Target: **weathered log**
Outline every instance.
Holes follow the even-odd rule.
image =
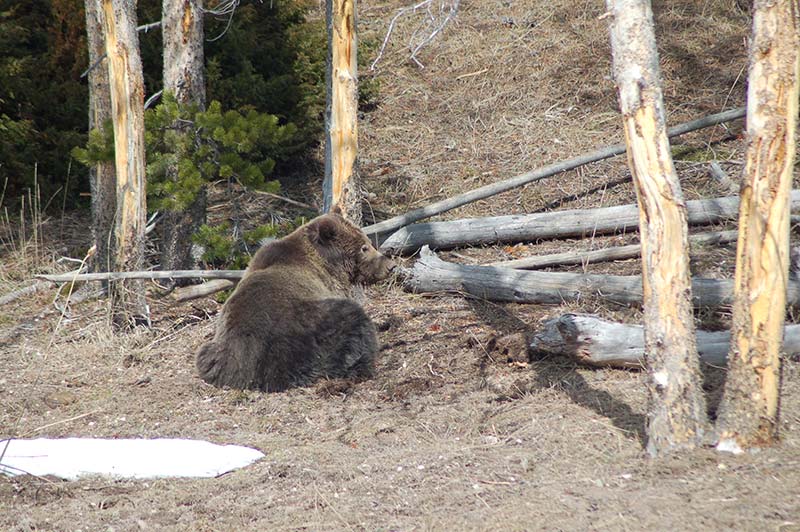
[[[571,237],[638,230],[638,207],[633,204],[619,206],[590,209],[565,210],[524,215],[511,215],[414,224],[400,229],[383,242],[380,248],[383,252],[395,254],[410,254],[425,245],[435,249],[445,249],[468,245],[480,245],[531,241],[539,239]],[[692,225],[700,225],[735,219],[738,215],[739,198],[735,196],[687,201],[688,223]],[[794,190],[791,195],[792,209],[800,209],[800,190]]]
[[[1,297],[0,298],[0,306],[10,303],[20,298],[31,295],[44,288],[50,286],[50,284],[42,280],[37,280],[32,284],[9,293]]]
[[[634,258],[641,257],[641,244],[636,244],[622,246],[616,246],[602,249],[585,251],[575,251],[529,257],[519,259],[489,263],[487,266],[498,266],[517,269],[536,269],[561,265],[576,265]],[[691,245],[703,245],[727,243],[736,241],[738,231],[722,231],[720,232],[709,232],[690,235],[689,240]]]
[[[237,282],[225,279],[215,279],[208,282],[200,284],[177,288],[171,293],[171,298],[174,302],[178,303],[187,301],[211,295],[226,289],[233,288]]]
[[[643,327],[607,321],[593,316],[565,314],[556,318],[546,321],[532,337],[529,343],[529,349],[532,355],[560,355],[569,357],[579,363],[596,367],[633,368],[642,368],[644,364],[644,340]],[[729,331],[713,332],[697,330],[698,353],[702,362],[714,366],[726,366],[731,335]],[[789,353],[800,351],[800,325],[789,325],[784,328],[783,341],[783,351]]]
[[[363,228],[367,235],[378,235],[385,234],[420,220],[434,216],[464,205],[528,184],[559,173],[625,153],[626,145],[622,143],[603,148],[575,158],[560,162],[495,183],[490,184],[426,206]],[[670,138],[739,118],[745,117],[745,108],[737,108],[684,123],[668,129],[667,134]]]
[[[404,289],[418,293],[457,292],[492,301],[522,303],[559,304],[565,301],[574,301],[590,297],[599,297],[608,301],[629,305],[640,304],[642,300],[642,285],[640,276],[620,276],[610,275],[528,271],[492,266],[461,265],[444,261],[425,246],[413,267],[402,272]],[[693,303],[695,307],[715,307],[731,305],[733,281],[697,278],[692,280]],[[787,288],[787,300],[794,306],[800,305],[800,281],[789,281]]]
[[[208,279],[222,279],[237,280],[242,278],[244,274],[244,270],[175,270],[171,271],[145,271],[123,272],[103,272],[83,274],[42,274],[35,277],[56,282],[91,281],[97,281],[106,280],[113,281],[127,279],[172,279],[185,278]]]
[[[711,161],[709,165],[709,173],[723,188],[727,192],[731,194],[737,194],[739,187],[734,181],[730,179],[725,171],[721,167],[717,161]]]

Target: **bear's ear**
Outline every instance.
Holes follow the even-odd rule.
[[[338,203],[331,208],[330,213],[331,214],[337,215],[339,216],[343,216],[343,213],[341,208]]]
[[[311,241],[321,245],[328,244],[335,236],[337,231],[336,222],[330,218],[324,217],[309,227],[308,231],[308,235]]]

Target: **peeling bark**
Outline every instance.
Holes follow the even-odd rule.
[[[95,164],[89,170],[91,196],[92,234],[97,251],[92,263],[93,269],[100,271],[108,271],[114,268],[110,254],[115,247],[113,229],[116,204],[116,179],[114,163],[109,161]],[[111,99],[109,90],[108,69],[104,67],[90,69],[88,76],[89,100],[89,130],[97,129],[102,130],[112,118]],[[89,64],[94,65],[106,52],[103,34],[103,19],[101,0],[86,0],[85,7]]]
[[[735,281],[730,367],[718,418],[719,448],[744,448],[773,443],[778,435],[781,336],[786,302],[785,295],[789,262],[789,200],[796,139],[795,131],[798,108],[798,49],[800,45],[798,15],[800,4],[796,1],[775,1],[756,0],[753,7],[753,31],[751,40],[747,116],[747,157],[742,181]]]
[[[102,0],[102,9],[104,17],[104,31],[114,128],[117,205],[115,223],[115,237],[116,243],[115,262],[117,271],[134,271],[142,269],[145,238],[146,208],[145,156],[143,111],[144,97],[143,78],[136,21],[135,2],[120,0]],[[110,288],[113,321],[116,326],[127,327],[141,323],[149,323],[149,313],[145,297],[144,284],[138,280],[113,282]]]
[[[358,145],[357,120],[358,89],[357,66],[356,0],[327,0],[328,56],[326,79],[327,83],[325,165],[325,178],[323,186],[324,211],[328,212],[335,204],[341,208],[344,216],[359,226],[362,220],[360,183],[357,160]]]
[[[644,330],[650,404],[647,419],[647,450],[651,457],[701,444],[706,430],[706,405],[702,390],[691,303],[691,282],[689,270],[687,213],[680,186],[671,158],[668,140],[650,3],[646,0],[607,0],[606,4],[611,16],[611,40],[614,69],[628,150],[628,163],[633,176],[638,201],[643,265]]]

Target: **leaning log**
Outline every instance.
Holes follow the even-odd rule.
[[[400,229],[384,241],[380,248],[384,253],[399,254],[410,254],[426,245],[435,249],[448,249],[468,245],[481,245],[533,241],[539,239],[577,237],[628,231],[637,231],[639,222],[638,207],[634,204],[591,209],[563,210],[543,213],[464,219],[451,221],[414,224]],[[739,196],[687,201],[688,224],[697,225],[709,224],[738,218]],[[792,209],[800,208],[800,190],[794,190],[791,196]]]
[[[559,304],[566,301],[575,301],[591,297],[598,297],[608,301],[630,305],[642,304],[642,285],[640,276],[625,276],[515,270],[505,267],[465,265],[443,261],[426,246],[422,248],[419,258],[412,268],[403,271],[403,285],[406,290],[417,293],[435,293],[442,292],[459,293],[491,301],[520,303]],[[696,278],[691,281],[694,307],[713,307],[726,306],[732,303],[732,280],[721,280]],[[800,282],[790,281],[787,288],[787,301],[796,307],[800,302]]]
[[[641,244],[636,244],[621,246],[615,246],[602,249],[583,251],[572,251],[568,252],[535,256],[512,260],[494,262],[485,265],[490,266],[498,266],[516,269],[536,269],[564,265],[577,265],[635,258],[641,258]],[[701,233],[689,236],[689,243],[693,246],[719,244],[735,242],[739,231],[727,231]]]
[[[565,314],[556,318],[546,321],[532,337],[528,346],[532,356],[559,355],[568,357],[581,364],[597,367],[632,368],[642,368],[644,364],[644,338],[642,326],[611,322],[592,316]],[[697,330],[697,346],[700,359],[703,363],[714,366],[723,367],[727,364],[727,357],[731,336],[730,331],[713,332]],[[800,351],[800,325],[789,325],[784,328],[783,339],[783,351],[790,353]]]
[[[621,142],[572,159],[563,161],[495,183],[490,184],[420,208],[364,228],[366,235],[383,235],[417,221],[437,215],[467,204],[528,184],[559,173],[625,153],[626,145]],[[745,116],[745,108],[737,108],[684,123],[669,129],[667,135],[671,138],[693,131],[743,117]]]

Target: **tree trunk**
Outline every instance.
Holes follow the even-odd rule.
[[[683,448],[692,448],[702,443],[706,428],[706,404],[702,391],[691,301],[691,282],[689,269],[687,213],[679,183],[671,158],[666,128],[650,2],[646,0],[607,0],[606,4],[611,16],[610,28],[614,73],[618,89],[628,153],[628,162],[634,181],[639,207],[643,270],[645,350],[649,379],[650,406],[647,418],[647,451],[652,457]]]
[[[360,183],[357,161],[357,115],[358,93],[357,68],[356,0],[327,0],[328,59],[326,76],[327,86],[325,155],[325,177],[323,185],[323,211],[328,212],[335,204],[340,207],[344,216],[359,226],[362,220]]]
[[[113,161],[96,163],[89,170],[91,196],[92,234],[97,251],[92,262],[93,269],[99,271],[108,271],[114,268],[110,253],[115,247],[113,231],[116,202],[116,175]],[[102,131],[111,120],[111,101],[108,78],[108,70],[104,65],[90,70],[88,74],[89,102],[89,131],[96,129]],[[89,65],[94,65],[106,52],[103,34],[103,14],[100,0],[86,0],[85,8]]]
[[[796,0],[776,2],[756,0],[753,7],[753,30],[750,53],[747,128],[748,147],[741,192],[739,236],[737,250],[730,367],[718,418],[719,449],[736,449],[768,444],[776,440],[778,431],[781,332],[784,318],[789,256],[789,191],[791,187],[798,105],[798,14],[800,6]]]
[[[200,109],[204,109],[206,96],[204,75],[203,24],[202,0],[163,0],[162,9],[163,59],[163,76],[164,90],[172,93],[180,106],[195,105]],[[164,211],[160,224],[161,242],[161,268],[165,270],[189,269],[194,266],[192,255],[192,236],[205,221],[206,209],[206,188],[202,187],[196,197],[185,209]],[[178,180],[178,170],[176,165],[167,169],[167,179]],[[175,124],[175,128],[185,135],[193,134],[191,126]]]
[[[142,269],[145,239],[146,209],[145,154],[143,111],[144,98],[143,77],[136,26],[135,2],[120,0],[101,0],[104,17],[104,29],[115,138],[116,191],[117,205],[115,223],[115,238],[116,242],[115,267],[116,271],[134,271]],[[113,323],[120,327],[128,327],[141,323],[149,323],[149,312],[145,297],[144,284],[140,279],[114,282],[110,288]]]

